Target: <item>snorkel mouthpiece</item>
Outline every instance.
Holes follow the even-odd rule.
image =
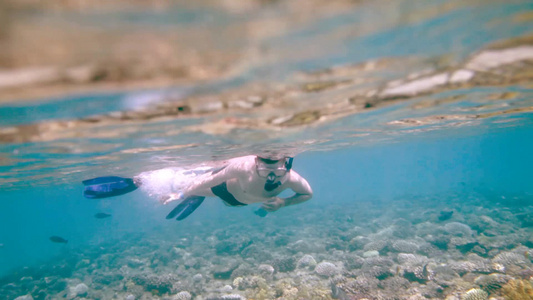
[[[260,177],[266,178],[264,189],[267,191],[273,191],[283,183],[277,178],[282,178],[291,170],[293,157],[286,157],[283,159],[272,159],[257,157],[257,172]]]
[[[269,182],[273,183],[275,181],[276,177],[276,176],[272,171],[267,177],[267,182]]]

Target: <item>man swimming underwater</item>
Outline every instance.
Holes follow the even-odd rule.
[[[169,213],[166,218],[171,219],[176,217],[178,221],[186,218],[199,207],[206,197],[220,197],[227,206],[243,206],[255,203],[262,203],[261,209],[255,212],[261,216],[265,216],[267,212],[273,212],[283,207],[300,203],[309,200],[312,196],[312,190],[307,181],[292,169],[293,157],[275,157],[245,156],[228,160],[224,166],[210,171],[196,177],[193,183],[186,187],[180,192],[167,195],[160,200],[164,205],[174,201],[181,200],[180,204]],[[88,198],[104,198],[121,195],[132,191],[141,185],[143,181],[138,178],[133,179],[111,176],[109,177],[101,177],[84,181],[85,188],[84,196]],[[287,198],[281,198],[277,196],[286,189],[292,189],[295,194]]]

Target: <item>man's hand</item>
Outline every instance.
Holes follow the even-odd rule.
[[[265,210],[269,212],[273,212],[285,206],[285,200],[281,198],[277,197],[274,197],[269,200],[263,203],[261,207]]]

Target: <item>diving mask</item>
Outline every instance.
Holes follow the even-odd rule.
[[[272,177],[273,174],[276,177],[281,177],[285,176],[290,169],[292,164],[292,158],[288,158],[286,159],[280,160],[274,163],[270,164],[263,161],[257,158],[256,165],[256,169],[259,176],[265,178]]]

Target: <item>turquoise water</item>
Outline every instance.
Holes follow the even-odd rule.
[[[35,299],[186,299],[185,292],[200,299],[270,299],[465,299],[469,289],[481,289],[496,299],[508,299],[500,287],[513,280],[531,281],[533,274],[533,126],[531,81],[439,89],[366,111],[301,126],[276,128],[244,127],[221,133],[191,129],[229,117],[260,118],[266,110],[229,112],[132,122],[111,122],[92,127],[81,127],[71,135],[69,129],[21,134],[22,140],[9,139],[3,130],[0,136],[0,299],[10,299],[29,294]],[[24,128],[36,123],[45,124],[105,115],[119,111],[144,110],[169,100],[222,92],[251,83],[277,80],[294,83],[295,72],[355,64],[383,58],[397,58],[400,62],[371,73],[375,82],[350,85],[344,89],[298,95],[298,108],[326,109],[322,106],[367,84],[380,86],[439,63],[426,63],[444,55],[449,58],[434,72],[457,67],[491,43],[533,33],[532,22],[513,22],[515,14],[530,11],[533,5],[526,1],[461,4],[441,13],[413,17],[422,11],[438,8],[444,2],[432,1],[404,5],[402,13],[388,11],[380,2],[319,19],[263,42],[279,54],[267,63],[251,64],[237,75],[198,86],[109,93],[98,92],[0,106],[0,128]],[[206,162],[255,153],[266,148],[286,148],[296,155],[293,168],[310,182],[315,195],[309,202],[285,208],[262,219],[253,213],[258,205],[237,208],[225,206],[219,199],[209,199],[185,221],[164,220],[171,207],[164,206],[141,191],[109,199],[97,200],[82,198],[83,179],[107,175],[132,177],[142,172],[168,167],[191,167]],[[393,121],[449,115],[464,117],[396,126]],[[140,24],[155,22],[158,27],[170,20],[149,14]],[[286,53],[318,45],[315,52],[294,56]],[[184,26],[195,26],[195,11],[184,15]],[[335,264],[331,274],[319,270],[326,262]],[[50,242],[51,235],[68,239],[68,244]],[[319,266],[303,262],[304,255],[311,255]],[[519,66],[531,73],[531,59]],[[96,219],[95,213],[110,213],[110,218]],[[123,17],[130,23],[142,16]],[[435,102],[418,110],[415,106]],[[485,283],[494,279],[499,285]],[[449,218],[440,217],[451,211]]]

